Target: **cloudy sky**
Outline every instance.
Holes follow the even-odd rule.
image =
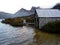
[[[55,3],[60,3],[60,0],[0,0],[0,11],[9,12],[7,13],[12,13],[12,14],[18,11],[19,9],[24,8],[28,10],[30,10],[32,6],[37,6],[35,7],[40,6],[42,8],[50,8],[54,6],[55,5],[57,4]]]

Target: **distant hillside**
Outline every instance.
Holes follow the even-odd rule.
[[[3,18],[10,18],[14,17],[13,14],[6,13],[4,12],[0,12],[0,19]]]
[[[15,15],[15,17],[17,17],[28,16],[33,15],[35,13],[35,9],[40,8],[38,7],[32,7],[31,10],[27,10],[22,8],[23,9],[21,9],[13,15]]]
[[[35,9],[40,8],[38,7],[32,7],[31,10],[27,10],[22,8],[23,9],[21,9],[14,14],[6,13],[4,12],[0,12],[0,18],[10,18],[21,17],[33,15],[35,14]]]
[[[17,17],[28,16],[34,14],[32,11],[28,10],[26,10],[22,8],[23,9],[21,9],[13,15],[15,15],[15,17]]]
[[[36,9],[40,9],[40,7],[32,7],[30,11],[34,13]]]
[[[58,3],[51,9],[59,9],[60,11],[60,3]]]

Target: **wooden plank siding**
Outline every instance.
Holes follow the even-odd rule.
[[[39,20],[39,28],[40,28],[49,22],[58,21],[60,21],[60,17],[40,17]]]

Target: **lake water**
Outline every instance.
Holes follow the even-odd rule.
[[[17,27],[9,26],[11,25],[1,23],[2,19],[0,19],[0,45],[60,45],[60,34],[51,34],[43,32],[42,32],[39,30],[33,27],[27,26]]]

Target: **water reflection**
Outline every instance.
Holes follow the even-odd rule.
[[[60,45],[60,34],[51,34],[39,31],[40,30],[36,29],[34,30],[34,34],[35,34],[33,38],[33,42],[31,43],[28,44],[30,45]]]
[[[33,39],[33,43],[36,43],[34,44],[39,45],[41,40],[40,37],[40,30],[39,32],[36,28],[34,32],[35,34]]]
[[[13,43],[20,43],[25,41],[31,38],[33,38],[33,32],[34,32],[32,27],[27,26],[19,27],[13,27],[7,24],[4,24],[0,22],[0,45],[7,45]],[[2,21],[1,19],[0,21]]]

